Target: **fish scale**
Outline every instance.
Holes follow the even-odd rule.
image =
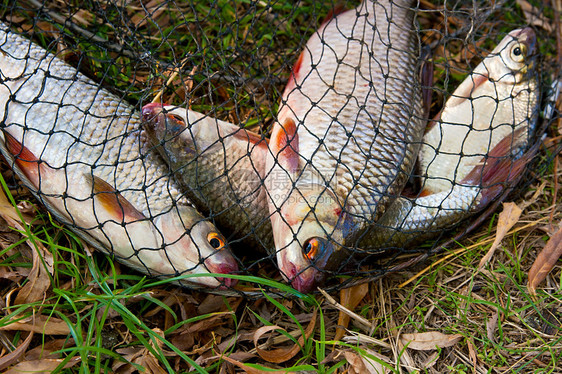
[[[266,192],[262,187],[265,169],[264,165],[267,148],[266,140],[235,125],[187,109],[157,104],[148,104],[143,109],[144,126],[156,147],[170,166],[172,171],[185,188],[191,199],[202,211],[209,212],[213,220],[233,235],[233,242],[241,241],[246,249],[253,248],[273,252],[273,245],[271,227],[267,210]]]
[[[219,232],[195,210],[170,177],[166,166],[144,139],[138,112],[123,100],[105,90],[51,53],[9,30],[7,26],[0,23],[0,140],[2,153],[26,185],[50,211],[85,239],[102,251],[111,253],[128,265],[150,275],[167,276],[194,273],[227,273],[237,270],[238,266]],[[215,287],[220,286],[219,279],[212,277],[193,278],[192,282]],[[212,245],[211,238],[220,244],[220,248]],[[232,285],[235,281],[225,280],[223,284]]]
[[[344,12],[325,22],[307,43],[296,64],[282,98],[277,120],[271,138],[272,152],[267,161],[268,176],[266,186],[272,196],[269,205],[279,265],[285,277],[301,290],[308,290],[320,281],[319,269],[336,267],[344,252],[341,248],[356,247],[363,232],[384,214],[387,207],[400,193],[408,179],[416,158],[425,125],[421,102],[421,86],[418,81],[418,42],[409,1],[375,1],[365,0],[355,9]],[[306,251],[304,247],[316,248],[317,244],[322,250]],[[283,187],[272,187],[275,182]],[[310,252],[315,259],[308,258]]]

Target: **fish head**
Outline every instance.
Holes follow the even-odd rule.
[[[316,185],[300,185],[295,187],[283,204],[278,214],[272,215],[272,224],[275,241],[278,266],[283,277],[296,289],[301,292],[309,292],[324,281],[326,272],[336,267],[344,252],[341,244],[343,240],[343,233],[341,226],[342,208],[332,192],[325,187]]]
[[[163,260],[173,266],[172,272],[179,274],[202,274],[206,273],[229,274],[238,272],[238,264],[231,252],[226,240],[213,224],[200,215],[195,209],[187,206],[177,206],[169,212],[156,218],[155,224],[167,244],[164,250]],[[237,280],[229,278],[216,278],[210,277],[197,277],[189,278],[189,281],[210,287],[230,287],[235,285]]]
[[[185,108],[157,103],[150,103],[142,107],[142,124],[151,141],[154,146],[160,147],[160,150],[164,150],[164,156],[170,161],[174,162],[176,155],[182,155],[182,163],[190,159],[194,159],[201,154],[207,149],[220,141],[219,126],[211,126],[203,114],[191,111]]]
[[[535,58],[537,54],[536,39],[536,34],[532,28],[526,26],[526,28],[514,30],[507,35],[490,54],[484,61],[485,68],[489,79],[510,84],[518,84],[529,79],[533,75],[535,64]]]

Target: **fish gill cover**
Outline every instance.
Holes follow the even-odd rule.
[[[176,277],[182,285],[206,287],[210,291],[249,294],[256,290],[251,282],[237,282],[228,275],[255,275],[290,283],[297,291],[310,292],[320,286],[332,289],[376,278],[390,271],[403,269],[450,245],[495,210],[499,203],[542,174],[560,143],[540,144],[559,116],[553,109],[553,83],[559,79],[555,31],[547,20],[554,12],[541,2],[511,1],[418,2],[400,1],[357,2],[211,1],[47,2],[24,0],[2,3],[0,110],[4,157],[3,176],[20,200],[30,198],[21,181],[47,209],[88,243],[151,277]]]

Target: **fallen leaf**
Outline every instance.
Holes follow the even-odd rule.
[[[494,253],[501,243],[502,240],[509,230],[517,223],[522,212],[522,209],[513,202],[503,203],[504,210],[500,214],[498,220],[495,239],[492,245],[486,255],[482,258],[478,267],[478,270],[481,270],[488,262]]]
[[[494,338],[496,330],[498,326],[498,314],[499,313],[495,312],[494,313],[486,322],[486,326],[487,336],[490,341],[495,342],[495,338]]]
[[[368,372],[363,361],[359,355],[351,351],[345,351],[344,354],[345,359],[347,360],[350,366],[350,373],[362,374]]]
[[[368,291],[368,283],[364,283],[348,288],[342,289],[340,292],[340,304],[347,309],[352,311],[356,308],[366,295]],[[349,324],[350,320],[350,315],[340,310],[337,325],[336,334],[334,338],[335,341],[339,341],[344,335]]]
[[[3,374],[21,374],[25,373],[42,374],[44,373],[47,374],[55,372],[55,369],[59,367],[66,359],[43,359],[41,360],[24,361],[15,365],[5,372]],[[74,366],[80,361],[80,357],[73,357],[62,367],[67,368]]]
[[[29,350],[25,354],[25,360],[29,361],[38,360],[46,358],[51,358],[55,359],[61,357],[60,350],[71,347],[75,346],[74,340],[70,338],[63,338],[61,339],[57,339],[46,342]]]
[[[18,361],[25,353],[30,343],[33,336],[33,332],[30,332],[22,344],[19,345],[16,349],[1,357],[0,358],[0,371],[1,371]]]
[[[553,27],[551,23],[546,18],[541,10],[533,6],[525,0],[517,0],[516,2],[520,7],[523,12],[525,19],[529,25],[540,27],[549,32],[554,32]]]
[[[112,367],[113,372],[121,374],[128,374],[138,372],[137,368],[132,364],[141,365],[144,369],[143,373],[150,374],[166,374],[166,372],[160,365],[158,360],[147,348],[140,346],[136,347],[129,347],[118,349],[115,351],[122,355],[123,359],[127,362],[115,361]],[[164,335],[160,329],[156,328],[151,330],[163,338]],[[160,349],[163,343],[164,342],[157,338],[156,344]],[[151,339],[150,346],[155,347],[154,343]]]
[[[432,350],[438,348],[443,348],[452,346],[459,342],[462,337],[460,334],[445,334],[435,331],[430,332],[406,334],[402,334],[400,338],[402,343],[409,348],[415,350]]]
[[[278,329],[285,330],[277,326],[265,326],[260,328],[255,332],[253,341],[257,352],[260,357],[265,360],[272,363],[281,363],[287,361],[296,355],[304,344],[304,338],[308,339],[314,330],[317,314],[317,310],[315,309],[311,320],[305,331],[305,337],[301,336],[298,340],[298,344],[294,344],[291,348],[279,348],[268,351],[258,348],[258,341],[262,335],[270,331]]]
[[[367,373],[372,374],[385,374],[390,372],[391,370],[380,362],[383,361],[387,363],[392,363],[391,359],[376,352],[368,349],[365,350],[366,355],[360,355],[367,370]],[[370,357],[371,356],[378,358],[380,361],[376,360]]]
[[[18,229],[24,229],[21,225],[21,220],[17,210],[16,209],[7,198],[3,188],[0,187],[0,216],[5,219],[8,224]],[[27,216],[20,212],[24,220],[28,223],[32,222],[32,218]]]
[[[477,354],[473,344],[472,339],[468,339],[467,341],[467,345],[469,352],[469,356],[471,360],[472,365],[473,373],[476,373],[476,369],[478,361],[477,356]]]
[[[43,300],[45,298],[45,294],[49,288],[51,283],[51,279],[49,275],[54,273],[54,262],[52,253],[46,250],[42,244],[36,241],[32,243],[30,240],[26,240],[32,251],[33,262],[32,269],[28,277],[28,281],[19,291],[14,302],[17,305],[31,303]]]
[[[39,314],[12,322],[6,322],[6,324],[0,327],[0,330],[19,331],[28,331],[48,335],[66,335],[70,333],[70,330],[66,322],[57,318]]]
[[[545,246],[538,255],[531,268],[528,274],[528,283],[527,288],[532,295],[535,295],[538,284],[542,282],[555,265],[562,254],[562,225],[558,230],[549,240]]]
[[[227,356],[222,356],[221,358],[226,361],[242,369],[248,374],[285,374],[288,372],[285,370],[275,370],[271,368],[267,368],[267,370],[263,370],[248,366],[242,363]]]

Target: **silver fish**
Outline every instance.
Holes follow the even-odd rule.
[[[449,190],[479,164],[482,158],[503,139],[514,134],[517,129],[523,129],[513,141],[513,154],[525,146],[532,131],[537,113],[537,81],[531,57],[535,54],[536,35],[531,28],[513,30],[483,60],[453,93],[435,120],[434,124],[424,136],[419,159],[421,173],[427,176],[423,188],[428,194]]]
[[[239,269],[222,235],[188,203],[167,173],[167,167],[154,152],[149,152],[140,125],[140,114],[122,99],[111,94],[51,53],[9,30],[6,25],[0,24],[0,104],[1,152],[25,184],[55,216],[100,250],[114,255],[122,262],[152,276],[177,276],[182,274],[231,273]],[[215,287],[235,284],[233,280],[208,276],[189,278],[189,283]]]
[[[419,148],[425,125],[419,80],[417,76],[417,40],[409,1],[377,1],[365,0],[357,8],[340,14],[323,24],[310,39],[296,64],[282,98],[277,120],[271,135],[265,184],[270,198],[269,205],[279,267],[284,277],[299,291],[310,291],[324,279],[325,271],[338,267],[341,259],[349,253],[343,248],[356,247],[365,230],[376,222],[402,190],[412,170]]]
[[[266,191],[262,187],[265,176],[265,160],[267,153],[267,141],[258,135],[232,124],[183,108],[152,103],[144,106],[142,110],[143,124],[147,133],[174,173],[187,189],[190,198],[202,211],[209,211],[214,220],[221,228],[229,231],[235,238],[250,246],[269,251],[273,251],[273,239],[267,204]]]
[[[451,95],[429,130],[424,136],[419,158],[421,173],[424,177],[420,197],[410,199],[403,197],[396,200],[370,233],[371,237],[365,241],[374,249],[381,248],[403,247],[433,236],[470,215],[483,209],[504,190],[511,188],[535,153],[536,149],[527,150],[538,117],[538,82],[534,61],[536,53],[536,35],[531,28],[513,30],[484,59]]]

